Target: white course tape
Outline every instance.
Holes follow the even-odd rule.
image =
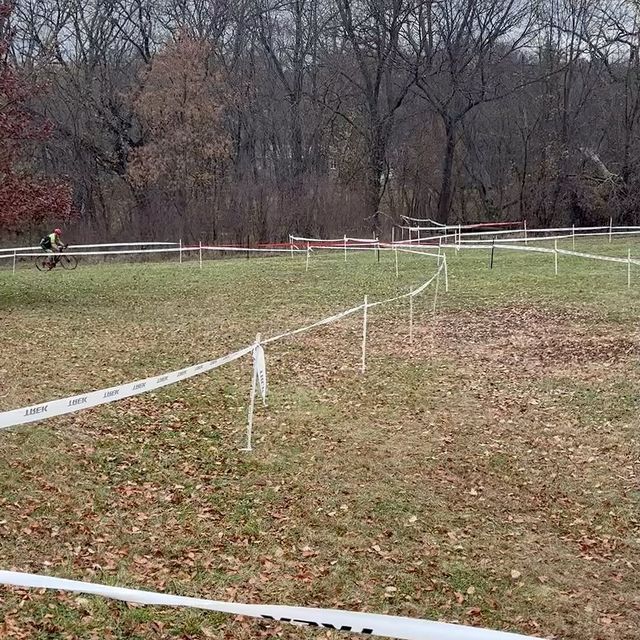
[[[254,248],[222,246],[214,246],[216,245],[207,246],[203,245],[202,249],[213,251],[234,252],[272,253],[292,253],[290,252],[306,253],[306,248],[293,248],[295,249],[287,248]],[[192,250],[195,248],[188,248],[183,250]]]
[[[338,321],[355,313],[364,309],[366,305],[362,304],[318,321],[312,324],[297,329],[282,333],[266,340],[262,340],[261,344],[266,345],[291,336],[306,332],[318,327]],[[371,303],[367,303],[367,308],[372,308],[398,300],[409,296],[413,296],[417,295],[427,288],[431,283],[440,273],[444,266],[444,262],[430,279],[415,290],[413,292]]]
[[[463,244],[460,245],[454,244],[443,244],[441,248],[456,249],[462,250],[465,249],[490,250],[493,246],[497,249],[528,252],[545,253],[554,254],[554,249],[550,248],[514,245],[508,244],[510,245],[495,243],[495,245],[489,244]]]
[[[406,293],[397,296],[372,303],[368,303],[367,306],[369,309],[410,297],[413,298],[421,293],[439,276],[444,267],[444,261],[433,276],[428,280],[417,288]]]
[[[161,375],[83,394],[64,398],[0,413],[0,429],[29,423],[105,404],[151,391],[207,372],[238,359],[253,351],[255,345],[251,345],[240,350],[217,359]]]
[[[436,253],[433,253],[425,251],[414,250],[406,248],[402,247],[395,247],[402,253],[408,253],[439,258],[441,256]]]
[[[177,246],[178,243],[172,242],[157,242],[153,241],[151,242],[138,242],[116,243],[90,244],[74,244],[72,248],[79,249],[99,248],[110,247],[124,247],[131,246],[129,247],[144,246]],[[40,250],[41,246],[33,246],[31,247],[0,248],[0,253],[7,252],[18,252]]]
[[[168,247],[152,249],[132,249],[116,250],[94,251],[66,251],[60,254],[55,255],[80,256],[98,256],[121,255],[155,254],[168,253],[184,253],[190,251],[198,251],[203,250],[229,252],[276,253],[307,252],[303,249],[277,249],[251,248],[220,246],[184,246],[182,247]],[[19,257],[44,257],[53,255],[42,251],[37,252],[25,253],[16,254]],[[0,254],[0,258],[13,258],[13,253],[9,254]]]
[[[360,305],[347,310],[346,310],[332,316],[323,319],[314,323],[297,329],[282,333],[266,340],[260,342],[264,345],[269,344],[291,336],[297,335],[301,333],[306,332],[318,327],[335,322],[351,315],[363,309],[365,305]]]
[[[48,589],[82,593],[136,604],[192,608],[244,616],[270,621],[279,621],[304,626],[406,640],[524,640],[532,637],[518,634],[405,617],[306,607],[233,603],[132,589],[11,571],[0,571],[0,584],[21,588]]]
[[[536,237],[500,238],[496,238],[496,244],[500,243],[541,242],[582,237],[585,238],[592,238],[606,236],[628,235],[631,236],[640,234],[640,229],[630,231],[594,232],[554,235],[540,237]],[[493,238],[482,238],[466,239],[462,238],[461,243],[485,243],[489,244],[493,242]]]
[[[569,251],[571,250],[558,249],[556,253],[567,255],[591,259],[621,263],[627,264],[630,260],[628,258],[614,257],[587,253],[581,252]],[[631,263],[636,264],[640,264],[640,261],[636,260],[631,260]]]
[[[173,253],[189,251],[199,250],[199,247],[164,247],[153,249],[127,249],[115,250],[93,251],[79,251],[71,250],[56,254],[46,253],[41,250],[39,252],[23,253],[18,254],[18,257],[43,257],[55,255],[80,256],[98,256],[138,254]],[[5,257],[13,257],[3,254],[0,258]]]
[[[531,247],[515,245],[508,245],[496,243],[495,245],[487,244],[471,245],[473,244],[452,245],[448,244],[443,246],[443,248],[476,249],[482,249],[487,250],[493,247],[497,249],[526,252],[530,252],[554,254],[554,253],[584,258],[618,263],[640,265],[640,260],[620,257],[607,256],[574,251],[562,249],[555,249],[543,247]]]
[[[336,239],[328,239],[310,238],[304,237],[290,236],[292,241],[315,242],[325,242],[340,243],[344,243],[345,238],[343,237]]]
[[[0,413],[0,429],[34,422],[113,402],[160,388],[212,370],[240,358],[254,350],[255,344],[217,359],[188,367],[162,375],[144,379],[86,393],[7,411]],[[303,327],[280,334],[261,342],[262,346],[338,321],[363,309],[366,305],[359,305]],[[444,262],[435,274],[425,283],[411,293],[370,304],[369,307],[376,307],[405,297],[418,295],[422,291],[439,275],[443,268]]]

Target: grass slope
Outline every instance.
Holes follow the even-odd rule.
[[[407,303],[371,311],[367,375],[359,376],[361,316],[268,347],[270,406],[256,410],[256,452],[241,453],[251,372],[248,359],[153,394],[0,433],[0,567],[220,599],[346,608],[447,620],[574,640],[632,640],[640,626],[638,447],[638,331],[640,272],[628,291],[625,266],[561,257],[559,277],[553,275],[553,256],[499,252],[491,272],[486,251],[449,252],[450,294],[440,288],[435,314],[432,291],[417,300],[414,342],[408,343]],[[396,279],[392,253],[356,255],[313,255],[308,274],[302,257],[219,261],[156,264],[80,266],[76,272],[0,271],[0,410],[161,373],[215,357],[250,343],[258,331],[265,337],[358,304],[403,292],[427,279],[435,260],[402,254]],[[0,635],[13,638],[193,638],[318,637],[318,632],[194,612],[136,607],[68,594],[0,590]],[[628,240],[609,243],[577,242],[577,249],[625,256]]]

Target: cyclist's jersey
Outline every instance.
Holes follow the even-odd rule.
[[[61,244],[59,237],[54,233],[52,233],[48,235],[50,242],[52,248],[58,248]]]

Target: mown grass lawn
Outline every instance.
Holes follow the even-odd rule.
[[[445,620],[573,640],[636,640],[640,626],[640,493],[638,489],[638,317],[640,313],[640,269],[635,267],[631,290],[626,287],[626,266],[561,256],[559,276],[554,276],[553,256],[496,251],[494,270],[489,270],[487,251],[448,252],[450,293],[440,284],[434,313],[434,288],[415,301],[414,343],[408,339],[408,304],[396,304],[370,311],[367,372],[360,376],[361,315],[268,347],[269,406],[256,408],[254,453],[242,452],[251,371],[249,358],[155,393],[0,433],[0,567],[218,599],[342,608]],[[173,263],[80,265],[76,271],[41,274],[33,268],[0,271],[0,410],[8,409],[162,373],[216,357],[251,343],[258,332],[267,337],[356,305],[405,292],[426,280],[435,269],[434,258],[400,255],[400,277],[396,279],[393,253],[330,256],[315,252],[305,273],[304,257],[220,260]],[[137,607],[73,595],[1,589],[0,635],[13,638],[184,638],[327,637],[335,634],[187,611]],[[598,241],[576,241],[576,249],[625,256],[630,240]]]

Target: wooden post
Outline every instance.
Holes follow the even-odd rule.
[[[492,245],[490,259],[490,269],[493,269],[494,260],[495,244],[495,236],[492,243]]]

